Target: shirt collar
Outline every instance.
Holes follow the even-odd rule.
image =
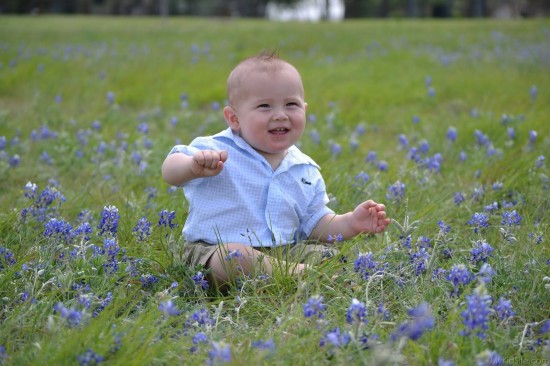
[[[287,154],[281,163],[281,164],[277,170],[286,170],[292,166],[302,164],[308,165],[312,165],[320,170],[319,166],[316,162],[293,145],[288,150]],[[234,142],[235,145],[241,149],[250,153],[255,154],[261,156],[257,151],[252,148],[249,144],[230,128],[224,130],[213,136],[214,139],[229,139]]]

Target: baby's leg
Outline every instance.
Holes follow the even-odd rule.
[[[287,264],[286,262],[267,255],[264,253],[244,244],[230,243],[229,244],[219,245],[217,250],[206,263],[206,268],[211,268],[213,280],[219,285],[232,281],[239,275],[249,275],[253,273],[261,273],[271,276],[274,271],[274,267],[279,268],[288,268],[291,274],[298,274],[303,272],[305,268],[305,264],[291,263]]]

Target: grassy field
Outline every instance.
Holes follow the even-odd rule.
[[[514,21],[360,21],[316,24],[278,23],[251,20],[66,17],[0,17],[0,365],[198,365],[202,364],[269,365],[341,364],[454,365],[545,364],[550,363],[550,127],[550,22],[546,20]],[[297,279],[282,270],[271,277],[242,278],[224,296],[201,286],[199,268],[188,268],[181,262],[181,230],[188,208],[181,191],[167,186],[160,177],[160,165],[173,145],[225,129],[221,110],[225,102],[225,79],[238,60],[266,49],[276,50],[300,70],[306,89],[309,123],[299,147],[321,165],[334,210],[344,213],[368,197],[385,203],[394,222],[384,235],[359,237],[340,244],[343,258],[330,260]]]

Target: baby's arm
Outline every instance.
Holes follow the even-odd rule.
[[[334,237],[340,235],[346,240],[362,233],[382,233],[390,223],[390,219],[386,217],[385,205],[379,204],[371,200],[369,200],[359,205],[351,212],[339,215],[329,214],[321,218],[314,229],[311,235],[311,239],[317,239],[321,241],[327,241],[329,236]]]
[[[168,156],[163,163],[161,170],[164,179],[169,185],[179,186],[193,179],[203,177],[210,177],[218,174],[222,171],[224,162],[228,159],[228,153],[224,150],[219,151],[213,150],[202,150],[191,156],[181,153],[175,153]]]

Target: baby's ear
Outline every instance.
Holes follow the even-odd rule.
[[[230,128],[234,131],[239,131],[240,127],[237,114],[236,113],[234,109],[230,106],[226,106],[223,111],[224,117]]]

